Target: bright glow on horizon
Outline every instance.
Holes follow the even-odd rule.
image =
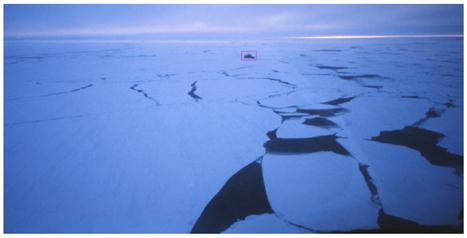
[[[463,34],[429,34],[427,35],[346,35],[324,36],[300,36],[288,37],[286,38],[293,39],[371,39],[392,38],[463,38]]]

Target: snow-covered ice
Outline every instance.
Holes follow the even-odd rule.
[[[263,159],[264,177],[267,193],[273,209],[278,215],[292,222],[320,232],[331,231],[349,231],[357,229],[373,229],[378,228],[377,219],[380,206],[371,201],[371,194],[360,171],[358,162],[349,156],[336,155],[330,151],[310,154],[300,155],[268,155]]]
[[[308,230],[288,224],[280,219],[274,215],[269,214],[265,215],[252,215],[248,217],[244,220],[238,221],[240,222],[235,223],[223,233],[230,234],[236,234],[241,233],[239,234],[250,233],[311,233]]]
[[[260,41],[117,41],[56,40],[5,41],[4,108],[4,227],[6,233],[175,233],[202,232],[257,233],[356,232],[360,231],[399,232],[399,226],[387,226],[397,220],[409,225],[403,229],[424,231],[434,228],[444,231],[458,230],[463,224],[463,39],[433,39],[264,40]],[[256,50],[260,56],[257,61],[243,62],[239,58],[241,50]]]

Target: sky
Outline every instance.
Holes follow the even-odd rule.
[[[463,5],[457,5],[10,5],[4,5],[4,34],[6,39],[13,38],[121,38],[196,37],[214,38],[219,37],[270,37],[370,35],[425,35],[448,34],[463,34]]]

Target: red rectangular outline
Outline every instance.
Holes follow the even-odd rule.
[[[240,60],[243,61],[257,61],[258,57],[258,52],[255,50],[241,50],[240,53],[241,53],[240,56]],[[255,59],[244,59],[243,56],[243,52],[254,52],[255,54]]]

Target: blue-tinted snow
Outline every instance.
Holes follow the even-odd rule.
[[[446,148],[451,152],[457,154],[463,154],[463,141],[455,138],[463,138],[463,110],[462,105],[454,108],[448,108],[440,117],[431,119],[421,127],[440,132],[447,136],[441,140],[439,144]],[[447,125],[453,125],[451,126],[445,126]]]
[[[369,165],[368,170],[378,190],[379,197],[386,213],[398,217],[413,221],[423,225],[438,225],[455,224],[459,222],[458,215],[463,207],[462,203],[463,185],[463,176],[458,176],[454,174],[452,169],[432,165],[427,161],[416,151],[403,147],[362,140],[357,147],[347,146],[346,140],[341,140],[342,144],[351,150],[354,156]]]
[[[264,178],[267,191],[272,208],[280,216],[287,220],[321,232],[332,231],[350,231],[358,228],[363,229],[373,229],[378,228],[377,219],[380,207],[370,200],[371,193],[366,184],[364,179],[359,170],[358,162],[351,157],[333,154],[332,152],[322,152],[309,155],[267,155],[263,160]]]
[[[303,120],[286,120],[281,126],[276,133],[278,137],[283,138],[303,138],[320,136],[327,135],[331,135],[335,133],[339,130],[331,130],[318,127],[314,126],[311,126],[303,124]]]
[[[245,220],[240,221],[234,224],[223,233],[230,234],[261,233],[310,233],[310,231],[287,223],[282,220],[275,215],[269,214],[264,215],[252,215],[245,218]]]
[[[463,45],[460,39],[382,39],[352,40],[234,41],[191,42],[175,41],[5,41],[5,119],[4,117],[5,155],[5,232],[10,233],[43,232],[89,232],[112,233],[189,232],[205,207],[231,176],[257,158],[264,155],[262,166],[267,195],[275,214],[252,216],[232,225],[228,232],[263,232],[342,231],[378,229],[378,211],[383,207],[386,214],[426,225],[458,225],[463,201],[463,173],[448,167],[432,165],[415,150],[402,146],[369,141],[383,131],[399,130],[423,119],[430,108],[444,108],[441,117],[429,118],[418,126],[444,134],[438,145],[462,156],[463,74]],[[280,138],[309,138],[336,134],[338,143],[351,154],[346,156],[330,152],[278,155],[265,154],[264,144],[273,134]],[[303,124],[306,119],[317,117],[316,112],[339,126],[327,129]],[[240,50],[256,50],[260,53],[257,62],[240,62]],[[336,105],[322,104],[348,96],[356,98]],[[371,180],[377,188],[379,203],[372,200]],[[200,99],[190,96],[194,81]],[[360,165],[365,165],[370,179],[365,177]]]

